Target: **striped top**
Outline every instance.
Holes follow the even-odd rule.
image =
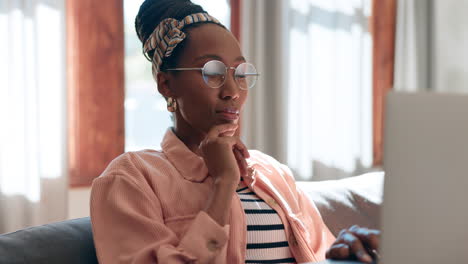
[[[290,251],[283,223],[277,213],[266,203],[247,187],[242,178],[236,191],[240,199],[246,215],[247,231],[247,242],[246,259],[245,263],[296,263],[296,262]]]

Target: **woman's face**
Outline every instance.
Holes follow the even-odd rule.
[[[204,80],[201,71],[183,71],[169,74],[168,79],[168,87],[173,95],[177,102],[176,121],[177,128],[186,128],[197,134],[206,134],[212,126],[225,123],[239,123],[239,116],[248,94],[247,90],[240,89],[234,78],[233,70],[229,70],[224,83],[220,88],[212,88],[207,85]],[[245,61],[237,41],[232,34],[218,25],[210,24],[204,24],[204,25],[190,29],[177,68],[202,68],[207,61],[214,60],[219,60],[229,67],[236,67]]]

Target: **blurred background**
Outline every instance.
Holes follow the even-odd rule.
[[[249,98],[242,116],[242,138],[249,148],[261,150],[289,166],[297,180],[312,181],[339,179],[381,169],[384,94],[391,89],[403,91],[468,91],[468,53],[464,48],[468,45],[467,19],[468,1],[401,0],[192,0],[218,19],[232,31],[240,43],[246,58],[256,66],[261,75]],[[134,20],[142,0],[95,1],[91,0],[1,0],[0,8],[0,234],[29,226],[89,215],[89,197],[92,180],[100,174],[112,159],[124,152],[145,149],[159,149],[163,134],[172,124],[164,99],[159,95],[151,73],[151,65],[142,54],[142,46],[135,33]]]

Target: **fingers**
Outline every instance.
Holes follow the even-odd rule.
[[[372,263],[372,259],[368,252],[372,252],[372,250],[376,250],[379,245],[380,235],[380,231],[363,228],[356,226],[341,231],[337,239],[331,248],[327,252],[327,258],[340,259],[349,259],[353,257],[357,258],[360,261],[368,263]]]
[[[209,131],[207,135],[207,138],[221,137],[232,137],[232,141],[228,140],[232,143],[234,143],[234,147],[238,149],[241,153],[245,159],[249,158],[250,156],[248,149],[242,141],[237,137],[233,137],[234,134],[238,127],[238,125],[236,124],[223,124],[221,125],[213,126]]]
[[[337,259],[346,259],[350,257],[350,250],[348,245],[344,244],[336,244],[331,247],[331,248],[327,250],[326,254],[326,258]]]
[[[350,249],[351,255],[354,255],[358,260],[366,263],[370,263],[372,262],[372,258],[370,256],[367,252],[363,244],[360,240],[360,239],[356,237],[353,233],[349,232],[345,232],[341,237],[342,238],[342,242],[347,245]]]
[[[248,149],[243,142],[239,139],[237,139],[237,141],[235,145],[235,149],[236,147],[241,153],[244,157],[244,159],[250,158],[250,153],[249,155]]]
[[[240,174],[242,176],[247,176],[248,166],[246,160],[250,155],[247,148],[243,142],[239,138],[234,136],[238,126],[237,124],[224,124],[218,125],[212,127],[207,134],[205,140],[200,143],[200,149],[207,144],[226,144],[231,146],[233,153],[238,165]]]
[[[379,248],[380,236],[381,232],[377,230],[360,227],[356,225],[355,225],[348,229],[352,233],[370,250],[377,249]]]
[[[234,135],[235,132],[238,127],[238,125],[236,124],[221,124],[223,125],[218,125],[214,126],[208,131],[207,136],[208,137],[210,138],[222,136],[230,136]]]
[[[234,154],[238,163],[239,168],[241,177],[242,176],[246,176],[247,174],[247,163],[244,157],[241,153],[241,151],[236,148],[234,148]]]

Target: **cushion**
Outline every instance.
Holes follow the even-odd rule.
[[[337,180],[313,182],[297,182],[297,186],[303,190],[308,197],[314,201],[323,218],[325,223],[335,236],[343,229],[353,225],[357,225],[374,229],[380,229],[380,209],[382,202],[383,194],[384,172],[373,172],[358,176]]]
[[[44,264],[80,264],[84,263],[91,264],[98,264],[95,252],[91,229],[90,218],[86,217],[34,227],[23,229],[15,232],[4,234],[0,236],[0,263],[9,264],[25,263]]]

